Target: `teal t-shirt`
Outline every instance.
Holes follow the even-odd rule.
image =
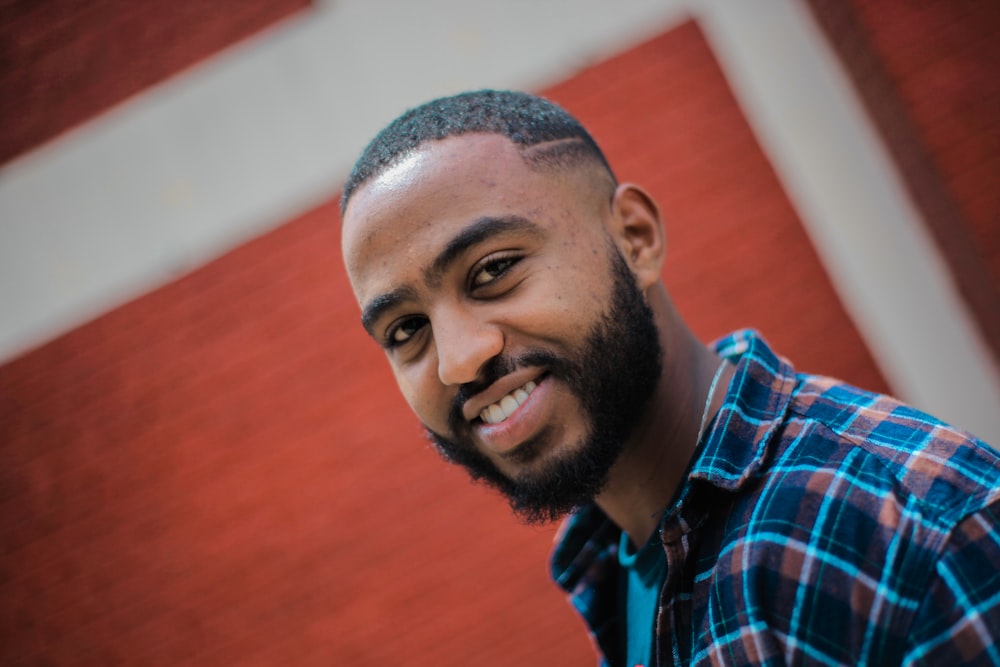
[[[621,607],[624,612],[621,617],[625,619],[624,650],[628,667],[647,667],[655,663],[655,625],[660,593],[666,572],[666,556],[660,540],[659,532],[655,531],[643,547],[636,552],[629,538],[623,531],[618,552],[623,578]]]

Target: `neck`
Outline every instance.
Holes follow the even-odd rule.
[[[735,370],[731,364],[725,363],[710,398],[711,386],[722,360],[702,344],[672,312],[672,308],[665,313],[657,313],[664,353],[663,372],[654,395],[642,421],[638,423],[623,454],[611,470],[609,484],[595,501],[609,517],[627,533],[634,544],[643,545],[657,527],[668,504],[683,481],[684,474],[696,449],[703,415],[706,427],[722,404],[727,386]]]

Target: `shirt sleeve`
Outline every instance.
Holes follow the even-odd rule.
[[[1000,549],[1000,500],[963,520],[953,531],[938,563],[927,592],[918,609],[909,636],[904,665],[1000,665]]]

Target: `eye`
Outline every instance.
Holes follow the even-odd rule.
[[[386,333],[386,347],[393,348],[405,344],[427,324],[427,319],[423,317],[408,317],[392,325]]]
[[[483,287],[502,277],[505,273],[521,259],[520,255],[502,254],[489,256],[475,268],[473,270],[471,278],[471,288]]]

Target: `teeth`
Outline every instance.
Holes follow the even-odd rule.
[[[533,380],[529,382],[505,396],[499,401],[488,406],[481,411],[480,416],[483,422],[490,424],[495,424],[503,421],[511,415],[528,397],[537,385]]]

